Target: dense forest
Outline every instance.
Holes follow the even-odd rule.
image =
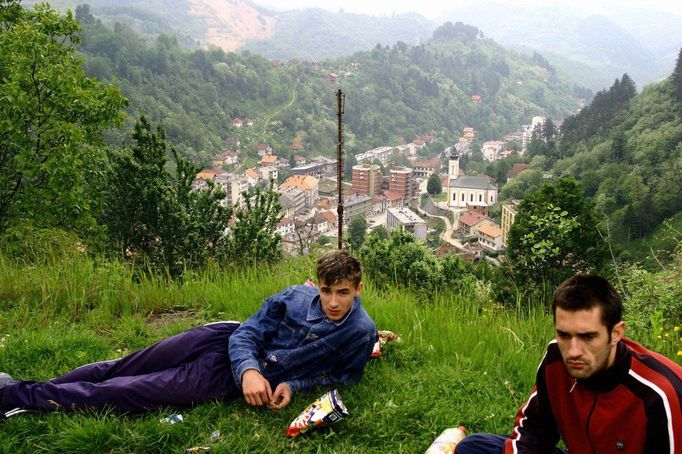
[[[412,140],[416,135],[436,133],[444,146],[457,140],[465,126],[473,126],[485,141],[516,130],[534,115],[561,117],[575,111],[584,92],[529,57],[511,54],[482,35],[476,28],[459,23],[442,25],[427,44],[411,46],[401,42],[335,60],[318,63],[294,60],[280,66],[248,51],[237,54],[216,49],[184,51],[173,36],[160,35],[154,45],[149,45],[128,26],[117,24],[112,30],[93,17],[87,6],[79,6],[74,14],[83,25],[81,51],[84,55],[86,73],[100,80],[114,82],[130,101],[129,122],[143,112],[152,122],[162,121],[168,136],[182,154],[203,162],[223,147],[226,136],[239,134],[246,149],[256,143],[269,143],[275,151],[288,153],[289,146],[297,141],[303,144],[308,154],[332,154],[336,145],[336,90],[339,86],[347,94],[345,139],[349,153],[361,152],[379,145],[392,145]],[[237,117],[254,119],[254,128],[238,130],[231,127],[231,121]],[[115,144],[124,140],[120,132],[112,131],[108,141]],[[327,80],[331,73],[338,74],[338,81]],[[481,96],[481,103],[471,102],[474,95]]]
[[[621,259],[643,259],[645,255],[661,253],[661,259],[668,258],[676,246],[675,242],[668,244],[667,251],[646,250],[634,256],[629,247],[630,242],[648,236],[665,221],[682,211],[682,122],[680,118],[682,101],[682,50],[673,75],[660,83],[647,86],[638,95],[634,82],[626,73],[609,88],[598,92],[590,105],[577,114],[566,118],[559,130],[550,121],[536,132],[525,160],[532,166],[502,188],[502,199],[522,198],[528,191],[538,189],[542,184],[542,175],[549,172],[556,177],[575,177],[581,184],[585,197],[593,200],[602,220],[600,228],[618,247]],[[493,173],[501,164],[487,168]]]

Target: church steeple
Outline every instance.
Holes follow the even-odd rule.
[[[448,154],[449,158],[448,175],[449,179],[457,178],[459,173],[459,153],[453,145],[449,150]]]

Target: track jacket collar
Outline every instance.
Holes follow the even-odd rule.
[[[617,343],[616,358],[614,364],[607,369],[598,373],[591,377],[579,381],[588,389],[595,392],[609,392],[622,383],[624,379],[628,374],[630,367],[632,354],[623,342]]]

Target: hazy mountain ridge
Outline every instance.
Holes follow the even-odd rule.
[[[640,10],[630,10],[623,8],[609,12],[609,17],[581,10],[539,4],[530,9],[491,0],[459,4],[438,20],[460,20],[478,27],[502,45],[535,49],[546,56],[552,64],[566,69],[571,77],[584,84],[591,81],[590,88],[599,89],[610,86],[614,79],[627,71],[640,86],[659,80],[669,75],[673,68],[677,51],[682,43],[682,18],[650,10],[644,7]],[[584,67],[574,70],[561,59],[571,59],[593,68],[594,72],[590,74],[585,73]]]
[[[227,51],[233,51],[243,46],[248,39],[260,39],[270,36],[278,18],[276,14],[247,0],[123,0],[114,4],[107,0],[54,0],[51,4],[62,12],[68,9],[75,10],[79,4],[88,4],[93,15],[99,19],[106,25],[113,27],[117,22],[128,25],[143,36],[149,41],[155,41],[157,34],[177,35],[182,46],[192,48],[217,46]],[[29,6],[39,2],[38,0],[24,0],[23,5]]]
[[[537,4],[531,9],[490,0],[479,2],[459,2],[434,23],[418,14],[405,14],[388,17],[380,17],[308,8],[282,12],[273,11],[247,0],[125,0],[113,5],[108,0],[54,0],[51,4],[60,9],[72,8],[85,1],[91,5],[93,14],[112,28],[116,22],[126,23],[152,43],[159,33],[177,35],[181,46],[192,48],[218,46],[228,51],[249,50],[271,59],[288,60],[293,58],[319,61],[370,49],[376,44],[391,45],[399,41],[414,44],[425,41],[438,26],[446,21],[461,21],[475,26],[502,45],[518,49],[532,49],[543,53],[553,65],[565,71],[574,80],[595,90],[610,86],[614,79],[627,71],[639,86],[663,79],[672,70],[677,52],[682,42],[682,18],[648,9],[635,10],[622,8],[608,12],[608,17],[583,10]],[[36,0],[27,0],[24,5],[34,4]]]
[[[244,48],[268,58],[286,60],[294,58],[308,60],[320,61],[325,59],[346,56],[358,51],[368,50],[378,43],[392,45],[399,41],[411,44],[417,44],[430,38],[432,31],[436,28],[434,23],[417,14],[405,14],[388,17],[376,17],[359,14],[330,12],[322,9],[305,9],[285,12],[280,15],[277,26],[272,36],[265,39],[247,41]]]
[[[376,43],[393,44],[399,40],[415,45],[422,39],[428,39],[437,25],[417,14],[408,14],[391,17],[375,17],[359,14],[329,12],[321,9],[304,9],[281,12],[275,12],[247,0],[126,0],[113,4],[107,0],[55,0],[52,5],[63,12],[68,9],[75,10],[79,4],[89,4],[93,15],[112,28],[117,22],[127,24],[152,43],[160,33],[178,36],[180,43],[185,47],[194,48],[216,46],[226,51],[250,50],[268,58],[286,60],[293,58],[320,60],[347,55],[360,50],[370,50]],[[39,0],[26,0],[23,5],[30,6]]]

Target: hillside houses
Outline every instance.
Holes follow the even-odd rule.
[[[427,228],[426,221],[408,208],[389,208],[387,211],[387,228],[390,230],[397,229],[410,232],[418,239],[424,241],[426,240]]]
[[[261,158],[258,162],[258,166],[262,167],[267,166],[277,166],[278,162],[278,156],[274,155],[265,155],[261,157]]]
[[[320,179],[326,176],[329,177],[333,177],[337,175],[337,160],[319,156],[314,158],[308,162],[290,169],[290,175],[309,175],[314,177]]]
[[[474,211],[468,211],[456,219],[456,231],[465,237],[468,236],[476,235],[480,227],[494,224],[493,220],[487,216]]]
[[[305,151],[305,147],[303,143],[292,143],[290,147],[290,151],[294,153],[297,153]]]
[[[312,209],[319,199],[319,195],[318,191],[319,185],[319,180],[313,176],[307,175],[295,175],[286,179],[279,187],[280,191],[285,191],[291,188],[299,189],[303,192],[305,201],[304,205],[306,209]]]
[[[427,161],[421,161],[413,162],[411,166],[414,170],[415,177],[424,179],[429,178],[432,174],[436,173],[437,174],[439,170],[441,165],[441,161],[439,156],[436,156]]]
[[[415,211],[412,218],[408,210],[418,202],[420,191],[425,191],[426,179],[435,174],[442,179],[445,200],[440,202],[449,206],[455,213],[464,212],[457,220],[455,241],[459,238],[471,248],[494,254],[504,251],[505,230],[487,216],[488,208],[497,202],[498,188],[495,180],[483,175],[465,175],[459,167],[459,157],[471,153],[472,147],[481,143],[473,126],[465,126],[459,139],[443,152],[426,146],[434,141],[433,134],[417,135],[411,142],[394,146],[380,146],[355,155],[357,163],[352,169],[352,176],[343,184],[344,220],[345,227],[355,216],[363,216],[372,221],[371,226],[383,225],[412,231],[426,239],[426,223]],[[258,143],[244,130],[226,138],[227,147],[213,157],[210,167],[197,174],[198,181],[213,179],[226,191],[225,204],[241,203],[240,193],[271,179],[275,181],[285,179],[278,188],[283,217],[277,228],[281,235],[290,237],[293,251],[305,250],[301,236],[336,236],[336,174],[338,170],[337,160],[326,157],[313,158],[298,137],[284,141],[278,138],[258,139],[273,143]],[[512,133],[499,140],[489,140],[481,144],[481,153],[486,161],[491,162],[507,157],[506,141],[522,138],[521,133]],[[320,200],[320,184],[323,180],[328,187],[323,194],[332,198]],[[510,179],[523,169],[524,165],[517,164],[509,172]],[[448,163],[448,174],[441,171],[443,163]],[[242,147],[238,133],[246,145]],[[246,122],[242,119],[242,129]]]
[[[236,152],[231,150],[225,150],[218,154],[214,155],[212,159],[212,163],[215,167],[219,167],[223,165],[232,165],[237,164],[238,160],[238,156]]]
[[[235,136],[228,136],[226,139],[226,143],[228,147],[229,148],[235,150],[233,149],[238,149],[241,145],[241,141],[239,137]]]
[[[478,228],[478,243],[485,249],[494,253],[502,251],[504,249],[503,240],[503,233],[501,228],[496,225],[485,225]]]
[[[383,147],[378,147],[356,155],[355,157],[358,163],[359,164],[367,162],[372,163],[378,162],[385,166],[388,164],[388,160],[390,155],[394,148],[392,147],[385,146]]]
[[[506,142],[502,141],[487,141],[482,144],[481,152],[485,160],[493,162],[500,159],[500,154],[504,149]]]
[[[272,154],[273,149],[272,148],[269,144],[259,143],[255,145],[256,152],[259,157],[263,157]]]
[[[254,123],[252,119],[246,118],[247,119],[242,119],[238,117],[236,117],[231,121],[231,125],[236,128],[242,128],[243,126],[248,127],[252,127]]]

